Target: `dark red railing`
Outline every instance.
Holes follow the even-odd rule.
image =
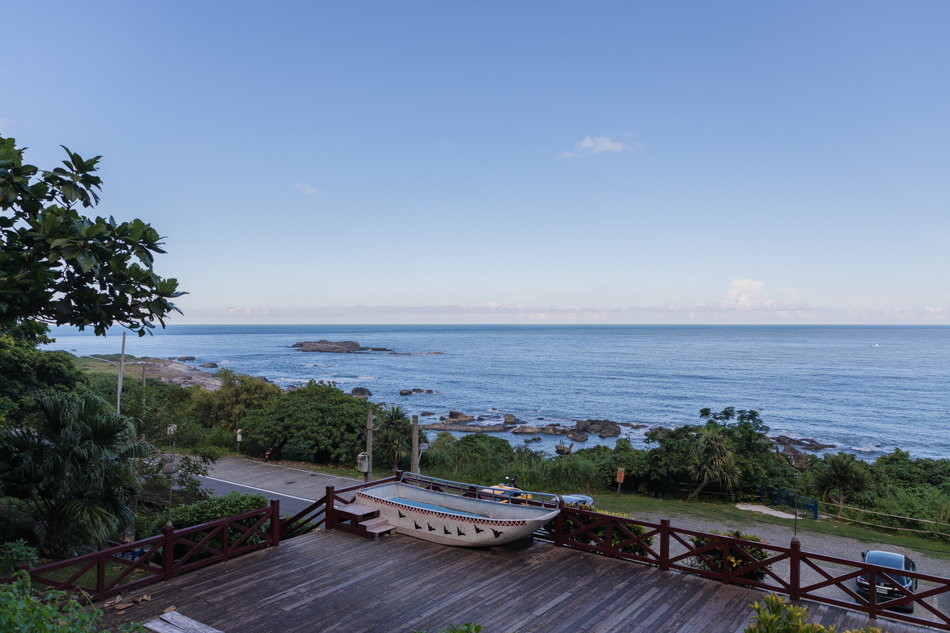
[[[53,589],[79,593],[82,601],[97,601],[149,583],[170,579],[177,575],[265,547],[279,545],[281,530],[278,501],[274,499],[268,507],[182,529],[166,526],[162,534],[77,557],[29,569],[24,565],[18,565],[17,570],[27,570],[34,585],[42,585]],[[69,575],[60,579],[51,577],[52,572],[69,568]],[[94,569],[95,573],[94,581],[81,581],[82,577]],[[114,575],[107,574],[107,566],[119,567],[121,571]],[[12,576],[0,578],[0,583],[11,582]]]
[[[873,619],[884,616],[888,618],[950,631],[950,617],[924,600],[942,594],[950,593],[950,579],[911,571],[905,571],[803,551],[796,540],[787,547],[673,527],[668,519],[653,523],[573,508],[564,507],[557,517],[534,537],[561,546],[657,566],[663,570],[674,570],[707,577],[728,584],[735,584],[788,595],[794,602],[804,599],[867,613]],[[870,587],[875,587],[879,580],[888,580],[902,594],[885,599],[872,590],[867,598],[857,593],[855,583],[859,576],[868,577]],[[930,614],[933,619],[891,611],[895,608],[907,608],[912,605]],[[914,591],[902,587],[893,576],[918,579],[918,588]],[[838,589],[844,596],[826,595]]]

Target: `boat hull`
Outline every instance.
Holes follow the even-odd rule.
[[[446,545],[465,547],[488,547],[507,544],[527,537],[556,517],[558,510],[546,507],[521,506],[469,498],[423,489],[400,483],[391,483],[358,491],[356,501],[362,505],[369,505],[379,509],[379,515],[395,526],[398,533]]]

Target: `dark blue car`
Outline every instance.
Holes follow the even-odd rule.
[[[886,575],[879,572],[876,576],[876,590],[878,603],[904,596],[905,594],[898,585],[910,591],[916,591],[918,583],[917,579],[895,573]],[[876,550],[870,550],[861,555],[866,563],[903,571],[916,571],[916,565],[913,560],[901,554]],[[868,575],[864,574],[856,578],[856,589],[858,594],[866,598],[870,596]],[[912,614],[914,610],[914,603],[912,602],[905,606],[896,607],[892,610],[905,610]]]

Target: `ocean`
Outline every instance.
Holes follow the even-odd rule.
[[[402,406],[410,414],[435,413],[421,422],[433,422],[455,409],[495,424],[508,412],[527,424],[571,424],[577,419],[603,419],[650,427],[697,423],[700,408],[756,409],[773,434],[810,438],[869,459],[901,447],[916,457],[950,458],[950,327],[800,326],[585,326],[185,325],[172,325],[148,337],[127,337],[126,354],[169,358],[194,355],[193,365],[212,362],[234,371],[267,378],[284,387],[312,380],[333,382],[346,391],[358,386],[372,390],[372,401]],[[82,355],[119,353],[121,346],[120,330],[102,338],[68,328],[54,328],[56,343],[45,347]],[[365,347],[389,348],[393,351],[344,354],[309,353],[290,348],[295,342],[355,340]],[[530,447],[552,453],[560,438],[544,436]],[[635,446],[642,445],[645,429],[623,429]],[[573,448],[615,443],[594,436]],[[400,396],[405,388],[436,392]],[[501,434],[518,446],[526,436]]]

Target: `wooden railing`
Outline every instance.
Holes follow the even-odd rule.
[[[265,547],[279,546],[281,530],[278,500],[272,500],[270,505],[264,508],[182,529],[167,525],[162,534],[77,557],[29,569],[24,565],[18,565],[16,570],[27,570],[33,584],[79,594],[78,598],[83,601],[97,601],[149,583],[170,579],[183,573]],[[0,578],[0,583],[11,582],[12,576]]]
[[[328,529],[336,522],[332,520],[332,515],[336,506],[350,504],[352,500],[347,498],[348,493],[352,493],[360,489],[386,483],[399,481],[403,475],[403,471],[397,471],[396,475],[386,478],[338,489],[333,486],[327,486],[325,495],[292,517],[281,520],[281,538],[287,538],[307,530],[314,529],[324,526]],[[328,513],[331,517],[328,522]]]
[[[950,579],[880,566],[803,551],[796,540],[787,547],[673,527],[668,519],[654,523],[572,508],[564,507],[556,519],[535,534],[536,538],[561,546],[657,566],[663,570],[674,570],[707,577],[728,584],[735,584],[788,595],[793,602],[804,599],[867,613],[873,619],[883,617],[950,631],[950,617],[925,600],[950,592]],[[898,589],[899,595],[884,599],[872,589],[867,598],[856,592],[856,580],[859,576],[867,578],[871,588],[886,580]],[[912,605],[930,615],[932,619],[891,611],[896,608],[908,608]],[[895,576],[917,579],[917,590],[905,589]]]

